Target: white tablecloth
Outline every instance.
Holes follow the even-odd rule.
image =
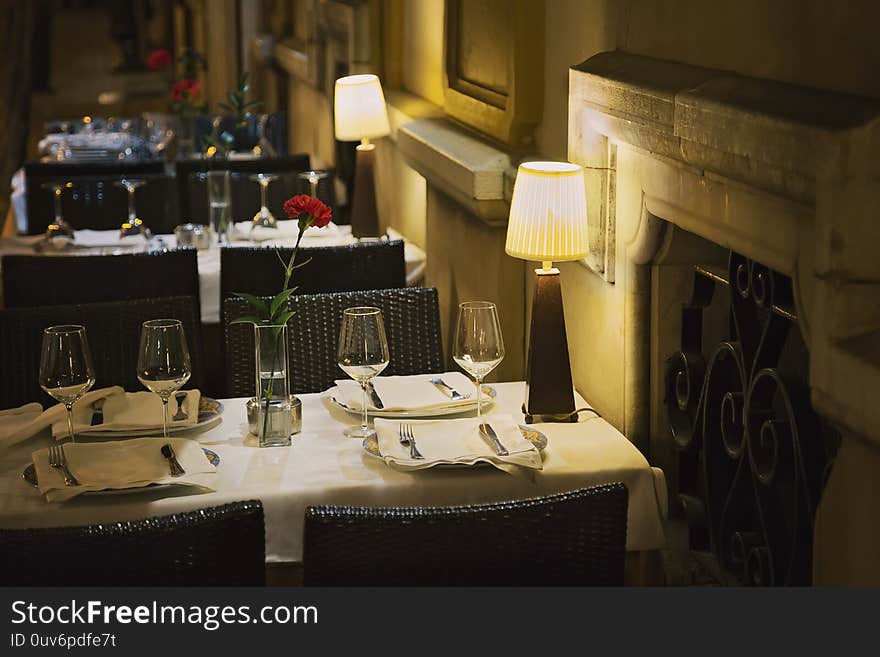
[[[200,284],[201,317],[204,324],[217,324],[220,320],[220,248],[213,248],[198,251],[198,264]],[[424,251],[412,243],[404,241],[407,285],[416,285],[420,283],[424,275],[426,257]],[[347,245],[357,241],[351,234],[350,226],[338,226],[338,232],[330,236],[311,236],[307,232],[301,243],[301,248]],[[24,236],[0,239],[0,254],[36,254],[35,245],[42,240],[42,236]],[[145,246],[122,246],[118,247],[102,246],[60,251],[43,251],[40,255],[109,255],[144,250]],[[159,235],[154,238],[150,248],[176,248],[176,241],[174,235]],[[268,247],[275,246],[292,248],[295,244],[295,238],[260,242],[257,246]],[[231,247],[253,247],[255,243],[245,240],[234,240]],[[387,229],[388,237],[393,240],[405,238],[393,229]],[[100,231],[116,235],[118,231]]]
[[[657,550],[665,545],[666,488],[662,471],[651,467],[639,451],[608,423],[585,412],[578,424],[546,423],[534,425],[549,437],[543,470],[519,475],[508,474],[491,467],[399,472],[365,453],[357,440],[344,437],[341,432],[346,425],[356,423],[358,418],[339,411],[329,412],[317,394],[303,395],[303,430],[288,448],[257,449],[248,433],[243,399],[224,400],[223,424],[195,437],[220,455],[218,491],[196,495],[187,490],[84,497],[61,503],[48,503],[20,477],[32,451],[47,443],[47,437],[37,437],[7,452],[0,448],[0,527],[15,528],[91,524],[181,512],[239,500],[261,499],[266,514],[266,556],[268,563],[301,561],[304,511],[308,505],[339,504],[375,506],[411,506],[469,504],[536,497],[609,482],[622,481],[629,489],[627,550]],[[495,384],[498,394],[493,411],[509,413],[519,420],[524,383]],[[587,404],[578,396],[579,407]]]

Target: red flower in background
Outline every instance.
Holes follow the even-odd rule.
[[[157,49],[150,53],[147,59],[147,66],[152,70],[158,70],[163,69],[172,63],[172,54],[166,49]]]
[[[200,84],[197,80],[189,79],[181,79],[173,84],[171,91],[171,99],[176,102],[185,101],[194,97],[199,92]]]
[[[312,219],[308,225],[316,227],[323,227],[330,223],[332,216],[332,210],[320,200],[307,194],[299,194],[288,199],[284,204],[283,208],[289,219],[294,220],[299,220],[302,215],[307,215]]]

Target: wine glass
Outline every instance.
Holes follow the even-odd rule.
[[[496,307],[494,303],[481,301],[472,301],[459,304],[459,316],[456,328],[455,343],[453,358],[458,365],[475,379],[477,391],[477,419],[481,419],[481,395],[482,381],[503,359],[505,351]]]
[[[337,356],[339,367],[349,376],[361,384],[363,395],[363,415],[361,427],[349,427],[344,431],[344,435],[355,438],[367,438],[375,435],[375,430],[368,428],[368,388],[371,379],[383,371],[390,362],[389,350],[381,310],[375,307],[352,307],[344,310]]]
[[[169,398],[188,381],[191,375],[191,364],[184,331],[181,321],[173,319],[158,319],[144,322],[142,326],[137,368],[137,379],[147,388],[159,396],[163,404],[163,437],[167,437],[167,409]]]
[[[63,236],[67,238],[73,238],[74,232],[69,223],[64,220],[62,206],[62,196],[64,188],[72,185],[71,183],[57,182],[46,182],[41,185],[41,189],[46,189],[51,191],[53,196],[54,214],[54,218],[53,222],[47,229],[47,235],[54,237],[57,236]]]
[[[252,222],[252,228],[258,226],[270,228],[277,228],[277,223],[276,219],[269,209],[267,203],[267,195],[269,184],[279,177],[274,175],[260,173],[250,177],[251,180],[259,183],[261,190],[261,208],[254,216]]]
[[[121,180],[114,182],[115,186],[126,189],[128,199],[128,215],[127,220],[121,225],[121,237],[136,235],[142,235],[146,238],[149,238],[149,230],[137,216],[135,204],[135,191],[146,184],[147,180],[122,178]]]
[[[95,378],[91,355],[84,326],[75,325],[60,325],[46,328],[43,333],[42,348],[39,377],[39,383],[43,390],[66,407],[69,436],[71,442],[75,442],[72,413],[74,403],[95,384]]]

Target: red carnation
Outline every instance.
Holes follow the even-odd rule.
[[[199,81],[192,79],[182,79],[176,82],[175,82],[171,89],[171,97],[173,101],[178,102],[187,100],[194,97],[198,93],[200,86]]]
[[[172,63],[172,54],[166,49],[157,49],[150,53],[147,59],[147,65],[152,70],[158,70],[163,69]]]
[[[292,197],[285,202],[283,208],[289,219],[294,220],[299,220],[302,228],[304,222],[306,226],[323,227],[330,223],[332,216],[332,210],[328,206],[318,199],[312,196],[305,194],[300,194]]]

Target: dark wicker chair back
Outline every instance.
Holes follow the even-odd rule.
[[[306,508],[304,542],[304,581],[305,585],[340,586],[466,585],[471,586],[527,585],[588,585],[607,586],[623,584],[628,496],[625,485],[615,483],[537,499],[470,506],[427,508],[379,508],[324,506]]]
[[[291,156],[250,160],[183,160],[176,163],[177,194],[181,220],[195,223],[207,223],[209,216],[206,180],[204,174],[210,170],[230,170],[230,216],[234,222],[250,220],[260,208],[260,191],[257,183],[250,180],[250,176],[259,173],[279,174],[280,178],[269,185],[267,202],[274,215],[283,219],[282,205],[285,200],[299,191],[297,174],[309,169],[310,159],[308,154],[297,154]]]
[[[65,221],[76,229],[90,228],[96,230],[118,230],[128,218],[128,192],[114,184],[120,180],[121,176],[72,176],[67,179],[68,186],[60,198]],[[135,192],[135,208],[138,216],[150,230],[157,234],[174,233],[174,227],[180,223],[177,210],[177,200],[174,194],[176,184],[173,177],[161,173],[132,176],[147,183]],[[30,187],[28,190],[28,233],[32,235],[43,234],[55,215],[51,191],[37,188],[40,193],[31,203]]]
[[[199,286],[197,253],[192,248],[165,252],[83,256],[41,256],[7,255],[0,259],[3,280],[4,302],[7,308],[78,303],[86,303],[174,296],[192,296],[199,299]]]
[[[343,310],[355,306],[375,306],[382,309],[391,357],[390,364],[384,373],[402,375],[442,371],[442,348],[437,291],[433,288],[404,288],[395,289],[293,296],[288,305],[296,313],[288,322],[289,368],[291,388],[294,393],[320,392],[331,387],[335,379],[345,378],[337,364],[337,345]],[[253,325],[226,323],[224,327],[227,395],[232,397],[253,396],[255,388]],[[236,297],[224,300],[224,312],[229,321],[252,313],[246,301]]]
[[[265,586],[265,537],[263,508],[260,501],[251,500],[173,515],[87,526],[16,530],[0,529],[0,583],[8,586]]]
[[[79,324],[85,326],[96,372],[95,388],[119,384],[131,392],[143,389],[136,376],[136,371],[141,324],[145,321],[158,318],[178,318],[183,324],[191,357],[192,375],[185,388],[200,388],[204,381],[203,368],[204,358],[197,302],[193,297],[173,297],[89,304],[12,309],[0,311],[0,358],[4,372],[16,372],[15,376],[0,376],[0,408],[9,408],[37,400],[45,405],[56,403],[39,387],[38,378],[43,330],[49,326],[63,324]]]
[[[302,265],[295,270],[293,281],[297,288],[296,294],[309,294],[397,288],[406,286],[406,275],[403,240],[354,243],[350,245],[300,248],[295,264]],[[267,247],[234,247],[221,249],[221,299],[233,296],[238,292],[256,295],[275,295],[280,288],[284,271],[278,256],[287,262],[292,254],[293,248],[278,249]]]
[[[116,230],[126,220],[128,209],[127,192],[114,184],[125,176],[144,180],[148,183],[136,192],[136,213],[155,234],[169,234],[179,222],[173,177],[164,174],[163,162],[132,162],[116,165],[97,163],[55,164],[33,163],[26,164],[28,234],[42,234],[54,217],[54,204],[51,191],[42,188],[42,184],[48,182],[68,182],[69,186],[62,196],[62,207],[65,220],[76,229]]]

